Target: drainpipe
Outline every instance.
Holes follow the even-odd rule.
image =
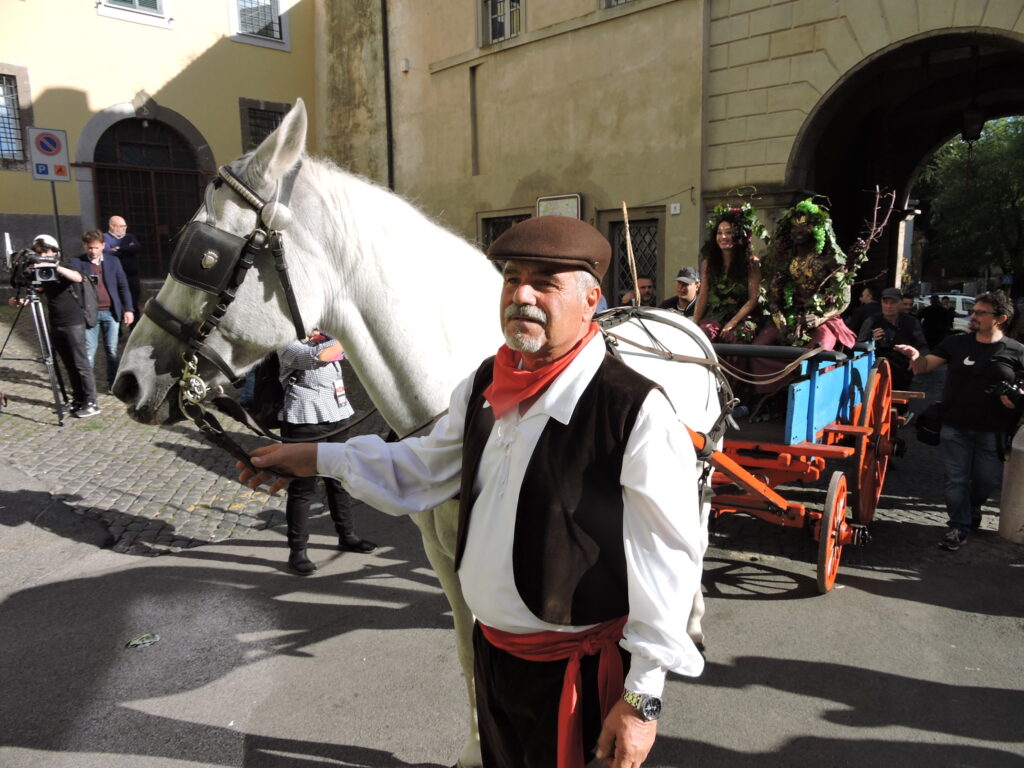
[[[387,183],[390,190],[394,191],[395,187],[394,172],[394,160],[392,112],[391,79],[387,5],[387,0],[380,0],[380,11],[382,31],[383,71],[385,81],[384,92],[385,103]]]

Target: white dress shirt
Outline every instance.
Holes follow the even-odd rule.
[[[623,526],[628,587],[629,613],[621,645],[632,655],[626,688],[660,697],[667,670],[690,676],[700,675],[704,661],[685,631],[694,593],[700,586],[702,561],[697,482],[697,461],[691,440],[663,394],[654,389],[643,403],[625,448],[621,476],[624,509]],[[587,627],[555,625],[542,621],[524,605],[513,580],[512,549],[519,493],[531,455],[549,418],[567,424],[579,399],[605,358],[604,340],[600,333],[589,343],[523,416],[514,408],[495,423],[483,451],[474,487],[477,493],[459,574],[466,603],[481,622],[506,632],[527,633],[547,630],[576,632]],[[454,390],[448,412],[428,435],[388,444],[373,434],[356,437],[343,444],[323,443],[318,446],[318,474],[339,478],[351,495],[387,513],[402,514],[431,509],[459,492],[465,417],[473,380],[471,375]]]

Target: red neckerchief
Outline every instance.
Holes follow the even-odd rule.
[[[579,633],[548,631],[524,634],[509,633],[477,622],[483,634],[492,645],[519,658],[540,662],[567,659],[559,705],[558,722],[557,768],[584,768],[584,752],[582,740],[582,681],[580,677],[580,661],[583,655],[599,654],[598,671],[599,704],[602,722],[622,694],[624,679],[622,660],[618,650],[618,641],[622,639],[626,616],[602,623]]]
[[[564,356],[534,371],[523,370],[518,367],[522,357],[521,353],[510,349],[507,345],[502,345],[494,360],[492,383],[485,389],[483,395],[490,404],[497,419],[522,402],[543,391],[556,378],[560,375],[586,345],[599,331],[598,323],[591,322],[588,332]]]

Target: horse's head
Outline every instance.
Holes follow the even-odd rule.
[[[301,98],[278,127],[255,151],[234,161],[206,190],[204,203],[180,238],[172,258],[171,273],[128,339],[112,392],[127,405],[129,416],[144,423],[167,423],[181,417],[176,406],[177,387],[190,338],[219,314],[218,306],[233,289],[234,298],[196,351],[200,375],[211,387],[228,382],[229,373],[242,374],[272,350],[284,345],[298,334],[270,249],[253,250],[252,269],[236,269],[242,261],[247,239],[251,243],[274,230],[285,229],[292,218],[284,205],[298,172],[305,144],[307,117]],[[319,319],[320,307],[303,306],[302,324],[307,332]],[[292,231],[284,235],[289,257],[294,255]],[[295,234],[299,242],[310,238]]]

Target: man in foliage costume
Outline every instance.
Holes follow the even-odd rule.
[[[837,244],[829,213],[809,198],[784,212],[778,221],[762,270],[768,311],[771,321],[755,340],[755,344],[782,344],[796,346],[819,346],[828,350],[843,346],[852,347],[856,340],[854,334],[839,317],[850,303],[850,286],[855,277],[856,269],[867,258],[860,241],[849,259]]]

